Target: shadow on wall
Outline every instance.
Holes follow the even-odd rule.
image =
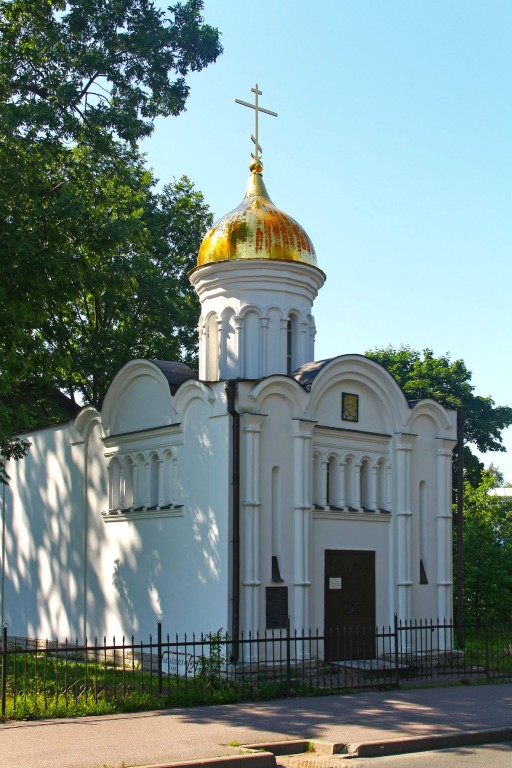
[[[226,583],[227,557],[222,558],[224,529],[212,500],[223,484],[213,448],[203,401],[198,397],[189,403],[183,425],[185,439],[179,454],[176,476],[175,501],[183,506],[183,516],[158,518],[131,522],[111,523],[107,525],[110,544],[118,553],[112,560],[111,583],[115,590],[121,624],[131,632],[147,637],[156,631],[156,623],[160,620],[166,633],[187,633],[217,630],[226,619],[227,604]]]
[[[110,617],[106,614],[100,627],[101,616],[97,613],[96,626],[109,633],[114,613],[124,633],[147,637],[155,632],[157,621],[161,621],[165,632],[201,632],[219,628],[220,617],[225,617],[227,601],[226,590],[221,577],[227,568],[227,557],[222,558],[223,542],[228,537],[227,527],[218,518],[218,508],[212,502],[226,485],[212,443],[204,391],[199,388],[193,390],[181,416],[183,443],[179,446],[173,479],[174,485],[172,496],[175,504],[182,505],[182,516],[159,517],[106,524],[104,551],[98,560],[109,564],[109,573],[103,575],[104,583],[111,588],[113,595],[106,598],[111,602]],[[227,434],[222,451],[227,454]]]
[[[211,626],[204,623],[210,611],[215,609],[214,598],[210,590],[212,583],[218,584],[221,570],[218,549],[218,531],[213,510],[204,512],[194,507],[188,510],[185,518],[171,518],[115,524],[116,535],[121,535],[123,525],[137,526],[137,552],[125,552],[113,561],[112,584],[116,592],[119,617],[125,633],[146,637],[155,633],[157,621],[162,621],[165,632],[198,632],[211,630]]]
[[[83,467],[83,446],[71,448],[67,424],[55,428],[39,432],[30,438],[32,445],[26,458],[10,467],[12,482],[18,481],[19,497],[14,499],[10,488],[6,494],[6,524],[5,595],[4,618],[10,633],[35,637],[54,637],[65,634],[72,639],[83,635],[84,587],[85,509]],[[93,591],[101,599],[101,587],[95,571],[88,573],[87,589]],[[90,532],[89,538],[96,552],[100,547]]]
[[[68,424],[40,431],[30,437],[32,445],[27,458],[10,466],[14,493],[6,490],[5,586],[4,617],[10,634],[58,640],[137,632],[146,636],[153,632],[160,618],[171,631],[208,631],[219,626],[227,612],[227,575],[228,561],[227,481],[212,448],[205,403],[198,397],[188,404],[186,439],[180,449],[182,466],[178,462],[177,501],[183,503],[183,516],[104,524],[101,513],[107,506],[107,473],[98,426],[89,437],[89,467],[88,518],[85,511],[84,444],[71,445]],[[227,433],[219,446],[227,456]],[[224,502],[214,505],[212,499],[222,497]]]
[[[159,550],[152,547],[148,552],[135,558],[129,557],[124,561],[118,558],[114,562],[112,581],[120,602],[119,610],[122,617],[126,617],[132,633],[141,633],[145,636],[154,632],[156,622],[162,620],[163,612],[161,601],[161,592],[163,588],[163,575]]]

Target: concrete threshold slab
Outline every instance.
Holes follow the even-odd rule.
[[[334,743],[313,739],[309,740],[305,739],[297,740],[290,739],[277,742],[268,742],[257,744],[249,744],[243,745],[243,748],[261,751],[272,752],[275,756],[290,758],[289,763],[294,765],[299,764],[295,761],[313,760],[317,760],[322,757],[337,755],[346,751],[346,745],[343,743]]]
[[[329,662],[335,667],[355,669],[362,672],[375,671],[393,671],[410,668],[410,664],[398,662],[376,658],[377,659],[349,660],[336,660]]]

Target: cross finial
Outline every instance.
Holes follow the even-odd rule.
[[[262,149],[259,143],[258,132],[258,113],[261,112],[277,117],[277,113],[259,106],[258,97],[263,94],[259,89],[257,83],[251,90],[255,96],[255,100],[254,104],[249,103],[235,98],[236,103],[253,109],[255,114],[255,124],[254,135],[250,134],[256,150],[252,156],[254,160],[258,160],[262,152]]]

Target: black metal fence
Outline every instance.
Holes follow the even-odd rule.
[[[467,680],[480,678],[486,680],[512,679],[512,627],[491,627],[486,624],[465,626],[462,633],[450,622],[416,621],[400,622],[395,619],[394,626],[379,628],[353,627],[334,631],[325,636],[317,632],[278,631],[251,634],[234,639],[223,633],[177,638],[163,635],[161,624],[157,624],[157,633],[145,642],[123,639],[119,642],[61,642],[9,638],[7,626],[3,630],[1,652],[1,717],[27,718],[74,715],[261,699],[334,690],[393,687],[414,681]]]

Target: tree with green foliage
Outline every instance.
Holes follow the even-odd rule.
[[[179,115],[184,109],[189,90],[184,77],[190,72],[201,70],[216,59],[221,51],[218,31],[203,22],[201,15],[203,4],[200,0],[177,2],[165,11],[157,8],[153,0],[11,0],[0,7],[0,117],[6,129],[31,138],[42,137],[91,143],[113,134],[133,144],[152,133],[154,119],[158,116]]]
[[[476,488],[466,481],[464,488],[464,524],[463,539],[464,553],[463,576],[463,597],[464,613],[467,619],[478,624],[485,618],[489,621],[509,622],[512,615],[512,502],[491,493],[498,483],[496,473],[491,469],[483,472],[481,482]]]
[[[0,394],[3,402],[0,412],[0,434],[5,439],[15,431],[71,414],[76,403],[88,403],[100,407],[109,383],[121,366],[134,357],[178,358],[194,366],[197,350],[195,328],[199,311],[198,299],[188,283],[187,273],[193,266],[204,233],[213,220],[203,197],[185,177],[156,192],[155,181],[135,149],[120,148],[112,158],[93,154],[89,148],[81,146],[71,149],[68,165],[59,167],[59,181],[51,198],[38,201],[40,221],[47,218],[53,224],[46,235],[41,225],[39,233],[30,232],[19,249],[13,244],[10,263],[0,262],[0,319],[3,331],[0,340]],[[11,202],[20,187],[0,185],[0,237],[11,222],[1,214],[8,208],[19,213],[22,209]],[[39,252],[34,258],[26,245],[31,235]]]
[[[179,1],[163,12],[150,0],[13,0],[0,5],[0,480],[5,480],[5,459],[21,457],[27,443],[12,437],[14,432],[66,415],[75,401],[100,405],[109,379],[132,356],[178,357],[190,362],[194,359],[197,302],[184,278],[211,217],[202,197],[185,178],[156,193],[155,182],[137,149],[137,141],[151,134],[156,116],[177,115],[184,109],[188,91],[185,76],[212,63],[221,52],[218,31],[203,22],[201,0]]]
[[[154,181],[139,159],[130,152],[121,163],[85,163],[91,177],[74,180],[73,185],[79,195],[91,195],[90,204],[83,212],[81,233],[88,236],[74,246],[77,260],[74,276],[75,291],[66,301],[49,307],[38,333],[52,391],[63,391],[75,402],[85,402],[100,408],[107,389],[115,373],[130,359],[147,357],[183,361],[195,366],[197,352],[197,335],[194,331],[199,313],[199,303],[188,282],[187,274],[195,264],[202,237],[212,222],[212,217],[201,195],[186,177],[168,185],[157,195],[153,190]]]
[[[195,329],[199,312],[198,301],[187,280],[187,273],[195,264],[198,249],[205,231],[212,224],[212,217],[201,195],[186,177],[168,185],[158,194],[153,191],[154,180],[138,158],[131,153],[122,162],[84,163],[91,175],[74,180],[73,185],[79,195],[91,195],[90,204],[82,207],[81,238],[75,245],[74,291],[65,301],[49,306],[38,334],[52,390],[64,391],[74,402],[86,402],[100,408],[109,384],[115,374],[129,359],[148,357],[179,360],[195,365],[197,349]]]
[[[389,347],[366,352],[366,356],[383,365],[397,381],[410,403],[426,398],[430,398],[449,408],[461,411],[464,416],[464,437],[465,443],[464,454],[465,476],[475,487],[479,485],[483,465],[472,452],[468,444],[474,445],[482,453],[489,451],[505,451],[502,441],[502,430],[512,424],[512,408],[507,406],[497,406],[491,397],[484,397],[474,394],[474,387],[471,383],[471,375],[463,360],[451,361],[449,354],[435,357],[432,350],[426,349],[422,353],[405,346],[398,348]]]

